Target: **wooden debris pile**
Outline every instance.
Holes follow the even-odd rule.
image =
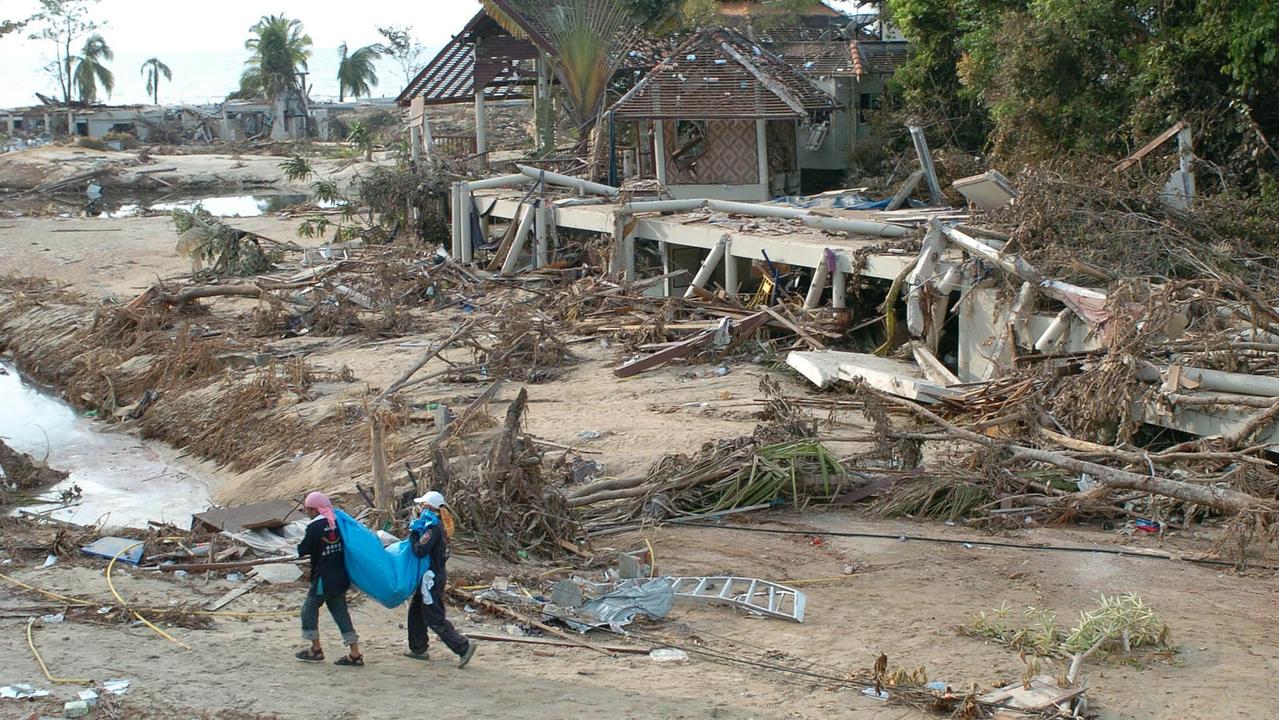
[[[948,448],[940,453],[916,452],[921,474],[903,480],[878,502],[880,512],[940,517],[1002,527],[1064,522],[1092,514],[1149,528],[1181,527],[1214,515],[1232,516],[1231,537],[1279,539],[1279,291],[1270,279],[1279,267],[1272,240],[1247,217],[1230,219],[1229,212],[1268,214],[1228,194],[1195,200],[1193,211],[1121,179],[1084,192],[1079,184],[1045,174],[1031,175],[1016,204],[988,215],[989,227],[932,220],[918,257],[889,299],[904,302],[907,334],[879,351],[908,358],[895,374],[854,359],[839,367],[840,381],[854,375],[853,393],[886,441]],[[989,337],[970,324],[960,330],[961,367],[948,367],[937,359],[944,320],[953,311],[990,322]],[[899,415],[889,422],[876,406],[907,412],[920,427],[902,427]],[[949,307],[955,290],[969,307]]]
[[[457,513],[457,519],[469,539],[509,560],[516,561],[530,556],[551,557],[562,555],[566,551],[577,552],[576,542],[582,537],[582,529],[559,490],[550,486],[542,474],[542,454],[519,432],[528,400],[527,391],[522,389],[509,407],[500,433],[488,452],[486,460],[471,477],[441,488]]]

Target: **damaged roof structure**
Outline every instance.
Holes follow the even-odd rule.
[[[706,195],[705,186],[716,186],[716,195],[725,199],[764,200],[779,194],[799,194],[798,124],[826,123],[837,101],[776,56],[732,30],[722,29],[697,32],[609,109],[615,120],[637,122],[639,138],[648,136],[647,123],[654,122],[653,176],[677,198]]]
[[[717,3],[720,32],[734,34],[755,49],[772,53],[762,64],[778,75],[777,60],[792,69],[785,77],[802,74],[834,101],[829,110],[796,123],[797,167],[808,168],[817,182],[830,182],[848,163],[847,147],[868,134],[867,111],[877,107],[892,73],[909,55],[905,41],[885,34],[877,15],[851,18],[822,3],[815,3],[798,14],[782,16],[778,9],[766,3],[731,1]],[[432,133],[422,126],[431,105],[475,103],[475,134],[467,137],[431,138],[423,150],[478,157],[486,166],[489,160],[486,103],[531,99],[535,106],[534,153],[523,161],[539,164],[551,151],[548,133],[550,98],[561,79],[555,69],[559,56],[553,19],[563,11],[563,0],[488,0],[481,9],[401,92],[396,102],[410,109],[410,125],[418,126],[423,137]],[[642,82],[655,67],[676,57],[683,45],[699,41],[695,32],[650,36],[635,28],[621,34],[609,60],[617,66],[613,81],[621,86]],[[580,10],[590,16],[608,14],[612,3],[584,0]],[[644,166],[643,151],[636,148],[630,158],[635,167]],[[802,98],[811,91],[790,86],[786,92]]]

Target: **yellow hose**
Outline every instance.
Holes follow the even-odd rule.
[[[114,565],[123,554],[144,542],[139,542],[122,549],[111,559],[106,571],[106,579],[111,592],[121,606],[127,608],[137,619],[162,637],[189,651],[191,648],[173,637],[160,628],[156,626],[127,604],[115,588],[111,575]]]
[[[28,645],[34,657],[48,681],[57,684],[71,684],[80,685],[93,683],[92,679],[83,678],[81,679],[56,677],[52,675],[35,646],[34,642],[32,629],[35,621],[33,618],[28,621],[26,628],[26,633]]]
[[[654,549],[652,544],[646,536],[644,539],[649,552],[650,566],[650,577],[654,577],[655,575],[657,563]]]
[[[78,606],[86,606],[96,604],[91,601],[65,596],[32,586],[0,573],[0,578],[25,589]]]

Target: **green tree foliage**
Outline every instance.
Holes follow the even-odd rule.
[[[157,58],[153,57],[142,64],[141,71],[146,80],[146,93],[152,97],[152,103],[158,105],[158,94],[161,75],[166,80],[172,81],[172,72],[168,66]]]
[[[98,23],[89,18],[89,6],[98,0],[40,0],[40,12],[31,19],[38,29],[29,35],[29,39],[51,41],[55,48],[55,59],[45,68],[56,82],[66,104],[70,104],[76,90],[74,74],[76,59],[72,52],[72,45],[82,37],[98,29]]]
[[[20,19],[16,20],[10,19],[0,19],[0,38],[12,33],[20,31],[30,22],[30,19]]]
[[[1053,157],[1061,153],[1122,152],[1181,118],[1195,126],[1197,153],[1216,162],[1238,163],[1247,157],[1262,158],[1272,171],[1279,159],[1272,148],[1279,131],[1279,3],[1244,0],[1102,0],[1084,3],[1067,0],[886,0],[893,21],[911,42],[914,54],[894,79],[909,112],[928,122],[945,125],[959,143],[975,150],[989,134],[995,153],[1032,159]]]
[[[104,64],[114,58],[113,52],[100,34],[94,34],[86,40],[79,56],[74,58],[75,66],[73,74],[74,83],[80,100],[87,104],[96,103],[99,86],[109,96],[115,87],[113,73]]]
[[[364,154],[366,161],[371,162],[373,153],[376,146],[376,141],[366,124],[358,120],[351,122],[350,131],[347,139],[355,148]]]
[[[423,47],[412,34],[412,26],[378,26],[377,31],[386,41],[383,46],[385,54],[396,61],[400,66],[406,86],[422,68],[421,57],[424,51]]]
[[[339,48],[339,56],[340,60],[337,75],[341,103],[348,94],[353,97],[369,96],[373,87],[377,87],[378,79],[376,71],[376,61],[381,58],[384,50],[383,46],[375,44],[360,48],[349,54],[347,43],[342,43]]]
[[[304,31],[300,21],[288,19],[285,15],[272,15],[263,17],[249,30],[252,34],[245,44],[245,48],[253,53],[247,62],[241,77],[240,96],[264,98],[273,100],[288,92],[301,92],[299,73],[307,70],[313,40]]]

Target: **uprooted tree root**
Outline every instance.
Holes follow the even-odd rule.
[[[470,339],[475,364],[480,366],[491,376],[537,383],[554,379],[556,369],[570,361],[572,357],[553,320],[536,310],[520,304],[512,304],[487,322],[487,329],[490,339],[486,342],[477,337]]]
[[[582,528],[562,493],[548,484],[542,474],[542,455],[520,433],[528,398],[526,389],[522,389],[509,408],[500,433],[490,449],[487,459],[476,471],[473,477],[460,481],[446,489],[462,529],[471,540],[511,561],[517,561],[527,557],[554,557],[564,555],[582,536]]]

